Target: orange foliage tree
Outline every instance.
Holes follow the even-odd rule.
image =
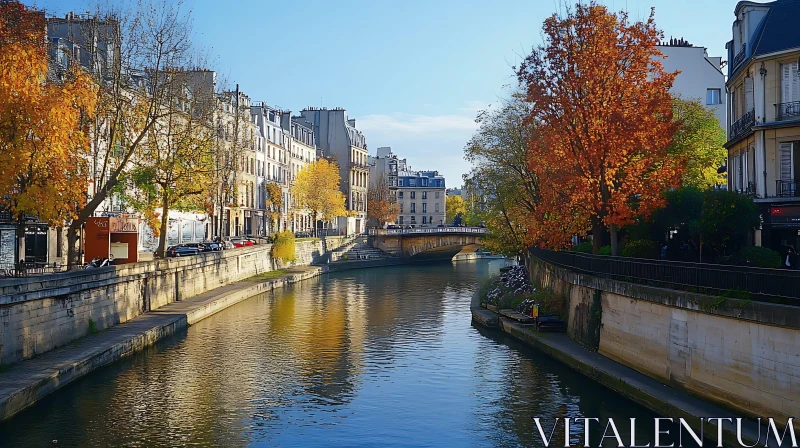
[[[367,216],[376,220],[378,227],[382,227],[388,222],[395,222],[400,211],[399,205],[392,196],[388,184],[388,180],[384,174],[380,174],[377,179],[370,183],[367,195]]]
[[[33,215],[50,224],[60,226],[74,217],[77,208],[84,202],[87,189],[87,175],[86,164],[89,147],[87,124],[96,102],[96,88],[90,77],[78,69],[69,71],[57,80],[48,77],[48,58],[45,35],[44,15],[13,1],[0,1],[0,205],[9,210],[21,226],[25,215]]]
[[[646,216],[663,203],[662,192],[679,184],[683,161],[669,156],[668,149],[675,127],[669,90],[677,73],[666,73],[656,57],[662,55],[656,47],[662,35],[655,26],[653,10],[647,20],[631,23],[626,13],[610,13],[605,6],[591,2],[577,5],[563,17],[554,15],[544,21],[545,44],[534,49],[519,67],[517,74],[531,108],[527,120],[537,124],[537,137],[529,142],[531,171],[540,179],[548,179],[540,185],[540,199],[535,212],[538,225],[531,228],[532,239],[540,244],[557,248],[566,246],[573,235],[592,231],[595,254],[601,247],[607,230],[611,231],[612,252],[616,253],[616,229],[631,222],[637,216]]]

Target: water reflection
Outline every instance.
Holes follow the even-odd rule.
[[[540,446],[532,417],[541,417],[551,424],[554,417],[649,417],[649,412],[620,398],[540,354],[470,325],[469,302],[478,280],[498,270],[502,263],[484,261],[343,272],[305,282],[289,290],[267,293],[237,305],[193,326],[186,332],[130,358],[103,369],[51,396],[0,427],[0,446],[50,446],[52,439],[59,439],[58,446],[332,446]]]

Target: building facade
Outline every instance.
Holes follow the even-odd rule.
[[[282,127],[289,136],[289,163],[288,169],[290,186],[293,187],[298,173],[310,164],[317,160],[317,149],[313,125],[301,117],[292,117],[290,113],[282,115]],[[294,232],[305,234],[310,234],[314,227],[313,217],[310,210],[298,207],[290,191],[288,196],[289,216],[289,228]]]
[[[725,78],[721,66],[721,57],[709,57],[706,48],[694,46],[681,39],[672,39],[657,47],[665,57],[660,60],[666,72],[680,71],[674,82],[670,92],[684,100],[697,100],[718,117],[721,126],[725,127],[727,114],[725,88]]]
[[[436,171],[407,171],[399,172],[396,190],[396,198],[400,208],[396,225],[409,225],[413,227],[434,227],[446,224],[446,194],[445,179]]]
[[[340,171],[340,188],[346,199],[346,208],[350,216],[337,218],[336,226],[339,232],[350,235],[364,232],[366,228],[367,214],[367,193],[369,182],[369,170],[366,140],[362,132],[356,128],[356,119],[348,119],[345,109],[309,108],[301,111],[301,117],[298,121],[313,129],[316,142],[324,157],[336,162]]]
[[[262,140],[263,150],[260,171],[260,184],[257,189],[257,202],[262,210],[266,210],[267,193],[266,184],[273,183],[280,185],[283,207],[277,212],[278,216],[268,217],[265,211],[265,217],[261,224],[264,234],[287,230],[288,215],[289,207],[288,200],[290,192],[289,175],[289,145],[290,137],[281,124],[284,115],[288,115],[290,113],[269,106],[264,102],[254,102],[251,106],[251,112],[252,118],[258,129],[258,134]]]
[[[797,182],[800,177],[800,75],[797,70],[800,57],[800,34],[786,31],[786,24],[800,20],[800,9],[794,0],[779,0],[770,3],[740,2],[735,6],[731,40],[727,44],[729,60],[727,88],[728,126],[728,140],[725,146],[728,151],[728,185],[730,190],[753,196],[758,205],[762,220],[761,228],[755,231],[753,243],[785,253],[789,246],[800,247],[800,192],[797,188]]]

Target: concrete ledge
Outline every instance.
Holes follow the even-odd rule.
[[[495,313],[485,309],[477,308],[471,309],[473,320],[488,328],[499,328],[499,316]]]
[[[556,333],[539,333],[508,318],[498,316],[500,327],[506,333],[534,347],[597,382],[609,388],[631,400],[663,416],[686,419],[695,431],[700,431],[699,418],[719,417],[724,418],[734,418],[741,417],[716,406],[669,387],[651,378],[601,355],[588,350],[564,334]],[[759,440],[758,424],[752,420],[745,420],[743,427],[743,437],[750,445]],[[725,446],[739,446],[735,427],[723,425],[723,438]],[[709,422],[704,432],[712,436],[712,440],[716,441],[717,427]],[[766,427],[762,427],[761,433],[766,433]]]
[[[33,404],[45,396],[94,370],[138,351],[197,322],[237,303],[264,292],[317,276],[323,271],[320,267],[290,268],[291,274],[264,282],[244,281],[224,286],[183,301],[175,302],[103,331],[78,340],[68,345],[50,351],[36,357],[13,364],[8,371],[0,374],[0,421],[5,420]]]

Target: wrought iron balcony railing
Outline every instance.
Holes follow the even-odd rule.
[[[755,123],[755,111],[756,110],[752,109],[746,113],[733,123],[730,127],[729,138],[728,136],[729,141],[741,136],[748,134]]]
[[[797,182],[794,180],[776,180],[776,197],[793,197],[798,196]]]
[[[737,67],[740,63],[744,61],[746,53],[746,44],[745,42],[740,50],[736,55],[734,58],[732,66],[733,68]]]
[[[793,101],[795,102],[780,103],[776,104],[776,121],[780,121],[792,119],[800,119],[800,101]]]

